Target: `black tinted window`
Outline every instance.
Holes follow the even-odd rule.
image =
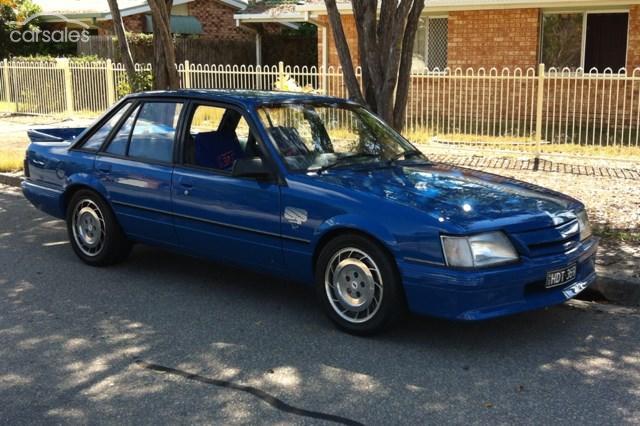
[[[85,142],[82,147],[89,150],[98,150],[102,145],[105,140],[111,131],[117,124],[123,115],[128,109],[131,104],[130,102],[127,102],[108,120]]]
[[[132,157],[167,162],[172,160],[175,132],[182,107],[182,103],[166,102],[151,102],[143,105],[137,118],[131,137],[128,155]]]

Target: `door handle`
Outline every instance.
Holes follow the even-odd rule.
[[[112,168],[110,164],[99,164],[97,167],[99,171],[105,172],[106,173],[110,172]]]
[[[193,188],[193,183],[191,180],[187,179],[180,179],[179,183],[182,187],[187,188]]]

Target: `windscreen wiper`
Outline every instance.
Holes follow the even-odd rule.
[[[416,150],[409,150],[397,154],[387,161],[387,165],[392,165],[398,160],[403,157],[406,159],[408,159],[412,157],[423,157],[423,155],[420,151]]]
[[[316,172],[319,174],[327,170],[340,165],[344,165],[351,164],[355,159],[370,158],[376,158],[380,156],[378,154],[366,153],[356,153],[354,154],[337,158],[336,161],[330,164],[326,165],[314,170]]]

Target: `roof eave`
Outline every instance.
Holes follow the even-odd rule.
[[[284,12],[277,14],[260,13],[252,14],[234,14],[234,18],[237,23],[294,23],[309,22],[309,13],[289,12]]]
[[[148,3],[143,4],[127,8],[121,9],[121,16],[129,16],[144,13],[150,12],[150,8]],[[238,10],[244,9],[247,5],[243,1],[237,0],[216,0],[219,2],[225,4]],[[111,20],[112,18],[110,12],[101,13],[99,17],[97,16],[99,20]],[[196,0],[173,0],[173,6],[175,6],[190,3]]]
[[[599,9],[604,9],[627,6],[630,4],[629,0],[566,0],[562,1],[552,0],[515,0],[495,1],[489,2],[485,0],[473,0],[454,2],[443,0],[430,0],[425,3],[424,13],[445,12],[449,11],[472,10],[502,9],[533,8],[543,9],[547,8],[560,9],[569,9],[579,7]],[[295,11],[310,13],[313,16],[326,15],[326,9],[323,3],[297,5]],[[338,8],[340,12],[348,14],[352,12],[352,7],[350,3],[338,3]]]

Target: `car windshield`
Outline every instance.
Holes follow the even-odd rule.
[[[261,107],[258,112],[262,122],[289,169],[295,171],[317,171],[345,165],[389,163],[404,158],[420,155],[412,145],[396,132],[375,116],[362,107],[345,104],[280,104]]]

